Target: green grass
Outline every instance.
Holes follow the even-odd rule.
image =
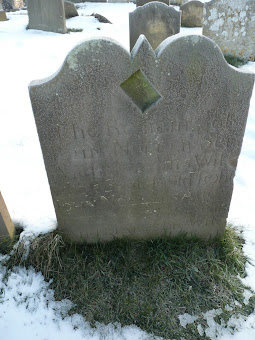
[[[93,326],[97,321],[105,323],[119,322],[123,325],[135,324],[146,331],[169,339],[174,338],[201,339],[196,328],[198,323],[205,325],[205,321],[202,317],[193,324],[188,325],[186,329],[180,326],[178,315],[186,313],[197,315],[212,309],[223,308],[223,313],[219,317],[227,321],[233,314],[238,313],[248,315],[253,311],[255,299],[251,297],[249,305],[244,305],[242,295],[244,288],[237,276],[245,277],[245,262],[247,261],[242,252],[243,239],[229,226],[222,239],[205,242],[195,238],[188,238],[183,235],[173,238],[168,238],[146,241],[115,240],[109,243],[89,245],[90,244],[79,245],[69,242],[56,232],[38,237],[32,242],[28,258],[22,262],[26,250],[21,243],[9,261],[9,267],[17,265],[33,266],[37,271],[41,271],[46,279],[53,279],[51,286],[54,290],[56,299],[69,298],[75,305],[70,313],[81,313]],[[224,309],[227,304],[235,309],[230,312]],[[235,301],[239,301],[243,307],[235,307]]]
[[[224,57],[229,64],[238,68],[244,65],[249,61],[245,60],[244,60],[240,58],[232,56],[228,56],[224,55]]]

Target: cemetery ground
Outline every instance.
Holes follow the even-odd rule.
[[[0,323],[1,339],[148,339],[160,336],[166,339],[240,339],[245,336],[249,339],[254,339],[255,331],[254,293],[255,289],[255,232],[254,227],[255,179],[254,143],[255,133],[255,92],[252,98],[242,152],[239,160],[229,218],[235,226],[228,227],[223,239],[205,243],[193,238],[189,240],[184,237],[143,242],[119,241],[98,245],[77,245],[70,243],[53,230],[55,226],[55,216],[28,94],[27,86],[31,80],[44,78],[54,73],[60,66],[69,50],[77,43],[91,36],[109,36],[117,40],[128,49],[128,12],[135,9],[135,4],[97,4],[88,3],[79,10],[80,17],[66,21],[71,34],[63,35],[25,29],[28,21],[26,10],[7,14],[9,21],[0,24],[0,62],[1,66],[0,97],[1,122],[0,127],[0,187],[13,219],[25,227],[20,239],[11,251],[11,245],[1,242],[0,285]],[[109,19],[113,24],[98,23],[91,13],[99,13]],[[181,29],[181,34],[200,34],[202,29]],[[241,69],[255,71],[255,63],[249,63]]]

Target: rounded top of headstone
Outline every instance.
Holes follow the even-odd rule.
[[[204,7],[204,3],[198,0],[190,0],[189,2],[185,3],[184,4],[180,6],[180,10],[187,8],[193,5],[197,7]]]
[[[175,9],[173,6],[170,6],[162,2],[156,1],[151,1],[142,6],[138,6],[133,12],[130,12],[130,15],[134,13],[135,12],[143,11],[145,10],[149,10],[151,8],[158,8],[166,10],[171,11],[174,13],[180,13],[180,11]]]

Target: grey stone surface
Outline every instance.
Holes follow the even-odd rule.
[[[12,221],[1,193],[0,191],[0,238],[4,237],[8,237],[13,238],[15,233],[15,230],[14,225]]]
[[[161,1],[157,0],[136,0],[136,7],[145,5],[146,4],[152,2],[156,2],[154,1],[165,3],[167,5],[169,5],[169,0],[159,0]]]
[[[27,0],[27,7],[29,19],[29,28],[58,33],[66,33],[65,13],[64,8],[64,4],[63,0]]]
[[[8,11],[12,9],[13,9],[12,3],[11,0],[2,0],[3,9],[6,11]]]
[[[205,4],[203,28],[203,34],[216,42],[225,55],[237,57],[244,60],[255,60],[255,0],[213,0]]]
[[[136,42],[138,38],[141,34],[145,35],[153,49],[156,49],[163,40],[171,36],[180,32],[180,20],[181,12],[160,2],[151,2],[141,7],[137,7],[135,11],[129,13],[129,20],[130,42],[130,49],[131,51]]]
[[[170,5],[176,5],[180,6],[188,2],[188,0],[170,0]]]
[[[217,45],[205,36],[168,37],[154,52],[144,36],[140,37],[131,54],[111,39],[99,39],[88,40],[77,46],[70,52],[60,70],[51,77],[30,83],[30,96],[58,221],[59,228],[77,242],[85,241],[110,240],[116,237],[126,237],[140,239],[148,239],[164,235],[177,235],[180,231],[206,238],[222,234],[224,230],[233,188],[233,179],[241,147],[255,75],[241,72],[228,65]]]
[[[65,15],[66,19],[71,18],[77,16],[79,16],[78,12],[75,6],[72,2],[68,1],[64,1],[64,3]]]
[[[181,16],[181,26],[188,27],[202,27],[203,19],[203,11],[204,5],[205,4],[200,1],[196,0],[192,0],[187,3],[180,6]]]

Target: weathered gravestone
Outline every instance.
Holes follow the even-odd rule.
[[[192,0],[187,3],[183,4],[180,8],[181,14],[181,26],[188,27],[202,27],[203,19],[203,11],[204,5],[205,4],[200,1],[196,0]]]
[[[155,1],[164,3],[169,6],[169,0],[136,0],[136,7],[145,5],[146,4],[151,2],[155,2]]]
[[[225,55],[237,57],[246,60],[255,60],[255,0],[213,0],[205,4],[203,28],[203,34],[216,42]]]
[[[0,21],[6,21],[7,19],[6,15],[3,9],[2,0],[0,0]]]
[[[68,1],[64,1],[65,17],[67,19],[77,16],[79,16],[78,12],[75,6],[72,2]]]
[[[145,239],[182,232],[208,238],[224,232],[233,186],[233,179],[242,143],[254,78],[253,74],[240,72],[227,64],[217,45],[208,38],[201,36],[172,37],[165,40],[154,53],[145,37],[141,35],[131,54],[111,39],[96,39],[85,41],[70,52],[60,70],[53,77],[30,83],[30,96],[58,221],[58,227],[73,239],[79,242],[85,240],[89,242],[110,240],[116,237],[125,237]]]
[[[175,5],[180,6],[188,2],[190,0],[170,0],[170,5]]]
[[[27,0],[27,7],[29,19],[29,26],[28,24],[29,29],[35,29],[59,33],[66,33],[65,13],[64,8],[64,4],[63,0]]]
[[[5,11],[9,11],[13,9],[13,7],[11,3],[11,0],[2,0],[2,4],[4,12]]]
[[[156,49],[162,41],[171,36],[180,32],[180,22],[181,12],[160,2],[151,2],[141,7],[137,7],[135,11],[129,13],[129,20],[130,42],[130,51],[133,48],[138,38],[141,34],[145,35],[153,49]]]
[[[0,241],[2,237],[9,237],[13,238],[15,233],[15,228],[8,211],[0,191]]]

